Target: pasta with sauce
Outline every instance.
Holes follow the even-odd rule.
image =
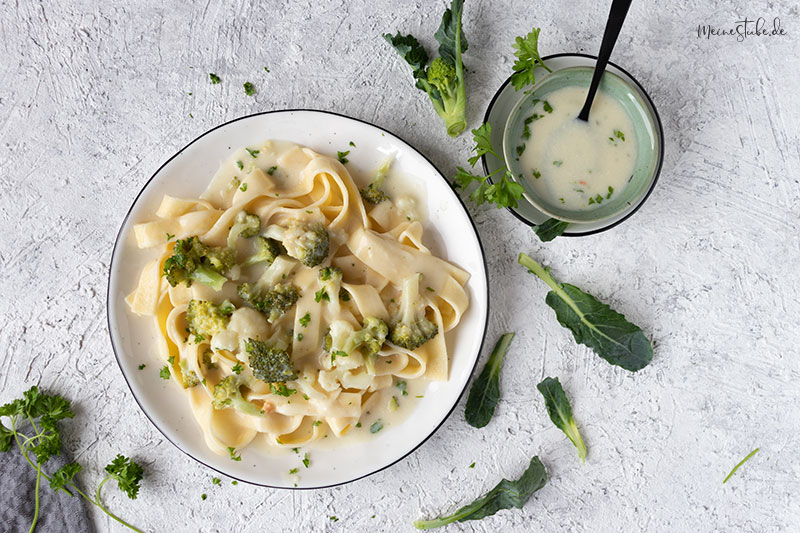
[[[444,334],[456,327],[468,306],[468,273],[431,253],[422,242],[423,224],[398,206],[402,202],[361,192],[345,167],[335,159],[288,142],[269,141],[255,149],[239,149],[223,164],[199,199],[164,196],[154,220],[134,226],[138,247],[152,251],[153,258],[142,270],[138,285],[126,300],[133,313],[153,318],[158,328],[158,349],[175,381],[183,386],[209,448],[220,454],[245,447],[258,437],[275,446],[294,447],[328,436],[344,437],[370,411],[388,409],[386,392],[403,380],[448,380],[448,352]]]

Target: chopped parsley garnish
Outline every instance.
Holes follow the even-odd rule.
[[[304,337],[305,336],[301,333],[298,333],[296,337],[298,341],[302,341]]]
[[[170,378],[171,374],[168,366],[166,365],[162,367],[159,374],[162,379],[167,380]]]
[[[310,464],[310,460],[308,452],[306,452],[303,457],[302,462],[305,468],[309,468]]]
[[[254,86],[251,82],[246,82],[243,84],[244,90],[246,95],[251,96],[255,94],[256,90]]]
[[[311,319],[310,312],[307,312],[305,315],[298,320],[301,326],[306,327],[309,325]]]
[[[614,136],[619,139],[623,141],[625,141],[625,137],[623,132],[615,129],[614,132]]]
[[[168,359],[168,363],[171,365],[174,364],[175,356],[170,356]]]
[[[236,480],[234,480],[230,483],[235,486],[238,485],[238,481]]]
[[[140,370],[143,370],[146,366],[147,365],[143,363],[138,366],[139,371]]]
[[[212,479],[212,484],[219,486],[221,483],[221,479],[216,477],[215,477],[213,478]]]
[[[340,300],[345,302],[349,302],[351,299],[350,295],[346,289],[342,288],[340,289],[339,298]]]
[[[260,150],[254,149],[245,148],[246,150],[252,158],[256,158],[260,152]]]
[[[310,401],[310,397],[307,394],[303,393],[303,398],[308,401],[309,399]]]
[[[233,366],[231,370],[236,374],[238,375],[242,372],[243,368],[242,364],[239,362],[237,362],[236,365]]]
[[[211,84],[218,84],[221,82],[221,78],[217,75],[214,73],[209,73],[209,77],[211,82]]]
[[[536,169],[532,169],[532,175],[533,175],[535,179],[540,179],[541,175],[541,173]]]
[[[349,161],[346,156],[349,155],[350,151],[346,151],[337,151],[337,159],[338,159],[340,163],[345,164]]]
[[[267,170],[267,174],[269,175],[273,175],[275,171],[276,171],[278,167],[276,166],[272,166]]]
[[[270,383],[270,392],[279,396],[288,397],[296,393],[296,389],[292,389],[287,387],[286,383]]]
[[[526,146],[525,144],[521,144],[516,147],[516,150],[517,156],[521,156],[524,153]]]
[[[352,141],[350,141],[349,144],[349,146],[354,147],[356,147],[355,143]]]
[[[227,450],[230,456],[231,460],[236,461],[241,461],[241,455],[237,453],[234,447],[228,447]]]
[[[432,287],[428,286],[427,285],[426,290],[428,290],[430,292],[435,292],[435,291]]]
[[[330,298],[326,291],[324,287],[315,292],[315,302],[318,303],[322,300],[330,301]]]
[[[399,405],[395,396],[392,396],[389,402],[388,407],[389,411],[393,412],[397,410],[399,407]]]
[[[360,422],[359,421],[356,425],[356,428],[361,428],[362,426]]]
[[[383,429],[384,425],[381,419],[379,419],[373,423],[370,427],[370,431],[373,435]]]
[[[296,467],[289,470],[289,474],[297,474],[298,472],[298,468]]]
[[[614,191],[613,187],[611,186],[608,187],[608,192],[606,196],[606,199],[609,199],[613,193]]]
[[[339,519],[335,516],[330,516],[330,520],[334,522],[337,522]]]
[[[268,74],[270,72],[269,68],[265,66],[264,69]]]
[[[561,167],[563,163],[563,161],[559,160],[554,160],[553,163],[553,165],[557,167]]]
[[[208,494],[204,493],[200,495],[202,500],[206,500],[207,499],[207,495]]]
[[[237,160],[236,163],[237,167],[241,170],[242,170],[244,165],[243,164],[241,160]]]
[[[321,425],[321,420],[317,420],[312,423],[313,427],[317,427]]]
[[[543,107],[544,111],[548,113],[552,113],[553,109],[547,100],[543,101]]]
[[[407,389],[407,382],[405,381],[399,381],[396,385],[396,387],[400,390],[402,395],[405,396],[408,394]]]
[[[173,234],[171,234],[167,232],[166,235],[166,237],[168,241],[174,238],[176,236]]]
[[[202,335],[201,335],[197,334],[199,335],[194,335],[194,343],[197,344],[198,344],[204,341],[205,339],[206,338]]]
[[[474,468],[476,464],[474,461],[470,466],[469,464],[469,468]]]
[[[240,191],[244,192],[246,191],[248,186],[246,182],[244,183],[242,183],[242,184],[239,188]]]

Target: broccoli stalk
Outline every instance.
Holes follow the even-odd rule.
[[[234,223],[229,231],[227,242],[228,248],[234,250],[237,242],[240,237],[249,238],[256,236],[259,232],[261,227],[261,219],[256,215],[247,213],[246,211],[240,211],[234,219]]]
[[[287,351],[271,345],[269,343],[249,338],[245,342],[245,347],[246,351],[249,355],[249,364],[254,376],[258,379],[267,383],[277,383],[296,380],[297,376],[296,372],[292,365],[291,358]]]
[[[243,383],[237,375],[229,375],[216,384],[214,388],[212,405],[216,409],[232,408],[244,414],[254,416],[264,416],[264,411],[244,398],[241,392],[241,387]]]
[[[389,198],[382,189],[382,185],[386,178],[393,161],[392,157],[388,157],[377,170],[375,177],[371,183],[368,186],[361,189],[360,193],[363,199],[368,203],[376,205]]]
[[[468,47],[467,39],[463,32],[462,23],[463,0],[452,0],[451,7],[444,12],[440,26],[434,36],[439,44],[439,56],[426,68],[429,58],[427,53],[414,36],[397,33],[394,37],[389,33],[382,35],[412,68],[417,88],[427,93],[437,113],[445,123],[449,136],[456,137],[466,129],[466,99],[464,73],[462,54]]]
[[[323,300],[327,301],[332,315],[338,315],[340,311],[341,307],[339,295],[341,290],[342,272],[340,268],[336,267],[322,267],[319,272],[318,277],[322,288],[315,294],[315,299],[318,303]]]
[[[425,304],[419,293],[419,286],[420,274],[416,274],[404,279],[399,306],[393,317],[390,338],[393,343],[409,350],[414,350],[424,344],[438,333],[437,325],[428,320],[425,315]]]
[[[205,245],[196,236],[176,241],[173,250],[173,255],[165,260],[163,273],[170,285],[174,287],[183,282],[189,287],[194,280],[212,287],[215,290],[219,291],[227,280],[223,273],[233,267],[235,263],[234,257],[230,250],[225,248],[216,248]]]
[[[328,233],[322,223],[306,223],[299,221],[294,221],[287,227],[273,225],[268,227],[264,233],[265,237],[279,241],[285,249],[287,254],[301,262],[304,266],[311,267],[319,265],[327,258],[330,248],[330,241]]]
[[[246,260],[244,261],[243,266],[249,266],[264,262],[270,265],[273,263],[278,256],[286,253],[286,251],[278,241],[260,236],[256,237],[256,252]]]

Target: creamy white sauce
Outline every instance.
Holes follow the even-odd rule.
[[[529,182],[540,198],[551,205],[570,210],[592,210],[622,193],[634,171],[637,149],[632,121],[621,104],[601,90],[597,94],[593,103],[588,123],[577,119],[588,90],[580,87],[563,87],[548,94],[534,106],[530,115],[526,117],[527,127],[516,149],[524,179]]]

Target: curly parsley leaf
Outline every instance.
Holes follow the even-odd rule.
[[[535,69],[540,66],[544,68],[549,72],[553,72],[543,61],[538,50],[538,40],[540,28],[533,28],[531,32],[524,37],[520,36],[516,37],[513,47],[516,50],[514,54],[517,58],[513,66],[514,72],[510,78],[515,90],[519,90],[528,85],[533,85],[535,82]]]
[[[136,499],[140,487],[140,483],[143,477],[143,468],[131,459],[119,454],[118,454],[114,460],[105,467],[105,471],[109,474],[107,478],[116,480],[121,491],[125,493],[131,499]]]
[[[63,488],[67,485],[73,483],[73,479],[82,469],[81,465],[73,462],[65,465],[55,472],[50,479],[50,485],[53,490],[58,490]]]

